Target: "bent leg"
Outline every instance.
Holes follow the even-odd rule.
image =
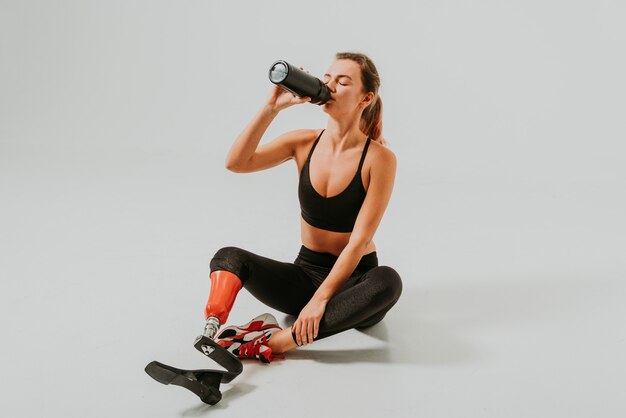
[[[258,255],[244,249],[230,246],[219,249],[209,263],[211,273],[218,271],[228,271],[236,275],[241,281],[243,286],[257,299],[268,306],[281,312],[297,316],[301,310],[309,301],[317,289],[301,267],[293,263],[282,262]]]
[[[352,328],[364,328],[378,323],[398,300],[402,291],[402,280],[396,270],[387,266],[378,266],[355,278],[350,278],[346,286],[329,301],[319,326],[319,331],[315,341]]]

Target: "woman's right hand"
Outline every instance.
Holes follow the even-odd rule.
[[[275,84],[273,84],[268,98],[265,104],[270,107],[276,111],[280,111],[296,104],[306,103],[312,99],[308,96],[300,97],[281,87]],[[299,68],[303,70],[302,66]]]

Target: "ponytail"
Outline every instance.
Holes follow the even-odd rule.
[[[360,126],[360,130],[372,139],[386,146],[387,142],[382,136],[382,101],[378,95],[378,91],[380,84],[380,78],[377,69],[373,62],[367,55],[357,52],[338,52],[335,56],[336,59],[347,59],[352,60],[359,64],[363,86],[363,92],[373,92],[375,96],[374,102],[364,109],[361,115]]]
[[[372,139],[384,145],[388,145],[382,136],[382,99],[377,94],[375,101],[364,110],[361,116],[360,125],[360,130]]]

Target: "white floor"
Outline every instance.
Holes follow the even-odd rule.
[[[465,181],[399,182],[390,216],[400,220],[382,224],[378,243],[380,263],[396,267],[404,279],[403,297],[382,322],[365,332],[352,330],[297,350],[268,365],[247,361],[242,375],[223,388],[223,400],[211,407],[183,388],[156,383],[142,369],[153,359],[184,368],[213,368],[191,345],[203,326],[203,310],[209,288],[207,261],[220,246],[236,245],[285,261],[293,261],[299,247],[295,177],[288,180],[294,196],[285,212],[267,216],[278,207],[271,202],[242,206],[246,196],[234,196],[231,208],[219,185],[222,180],[206,176],[206,155],[115,153],[7,145],[1,155],[1,302],[3,376],[0,415],[7,417],[63,416],[68,417],[169,417],[173,416],[362,417],[623,417],[626,411],[623,394],[626,383],[626,333],[624,329],[626,281],[624,208],[575,194],[553,195],[529,186]],[[244,291],[240,293],[228,322],[241,323],[262,312],[273,312],[284,326],[295,319],[266,308]],[[263,181],[262,175],[228,181]],[[406,221],[414,225],[407,232],[396,226]],[[293,166],[283,169],[293,175]]]

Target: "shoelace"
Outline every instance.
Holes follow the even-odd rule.
[[[263,357],[268,363],[277,358],[284,359],[284,356],[280,355],[273,355],[272,350],[267,344],[268,340],[265,334],[263,334],[255,339],[247,343],[243,344],[239,347],[239,358],[256,358],[257,355],[261,356],[260,358],[263,362]],[[262,346],[263,346],[267,349],[262,352],[260,351]]]
[[[246,334],[250,332],[268,330],[274,328],[280,328],[275,324],[267,324],[255,323],[255,326],[251,326],[247,328],[243,328],[237,327],[239,331],[233,331],[233,328],[226,328],[222,330],[218,333],[217,339],[231,339],[242,338]],[[232,335],[223,336],[226,331],[236,332]]]

